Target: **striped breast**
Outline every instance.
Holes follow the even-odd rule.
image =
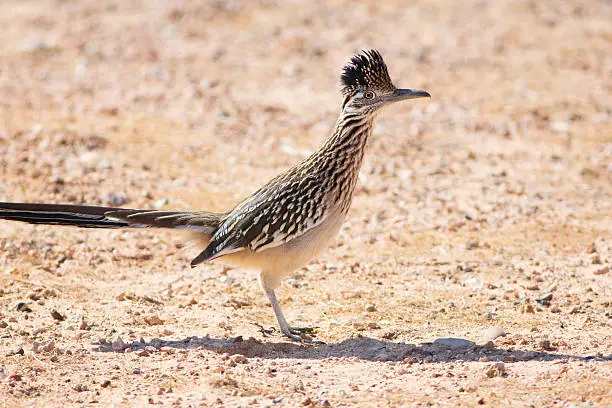
[[[258,252],[284,244],[320,225],[332,214],[338,214],[338,210],[343,215],[348,211],[363,156],[363,150],[371,129],[372,119],[365,117],[349,116],[345,117],[341,116],[333,135],[317,152],[293,168],[275,178],[234,208],[221,223],[207,247],[196,259],[197,263],[206,261],[247,248],[253,251]]]

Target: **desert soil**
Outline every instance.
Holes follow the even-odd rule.
[[[351,54],[372,46],[383,52],[397,86],[427,89],[433,98],[392,106],[379,116],[350,214],[337,240],[325,254],[285,280],[278,293],[288,319],[296,325],[318,327],[315,337],[325,345],[296,345],[279,336],[273,314],[254,273],[212,263],[192,270],[188,264],[196,249],[188,249],[182,236],[163,231],[86,230],[0,222],[0,407],[132,406],[227,407],[555,406],[562,407],[612,406],[612,292],[612,4],[608,1],[342,1],[138,1],[2,0],[0,8],[0,201],[54,202],[146,208],[224,210],[318,147],[329,133],[340,107],[339,72]]]

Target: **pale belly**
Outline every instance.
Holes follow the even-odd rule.
[[[336,236],[344,220],[344,216],[331,217],[325,222],[302,235],[284,244],[258,252],[254,252],[249,249],[245,249],[219,258],[220,262],[236,267],[259,270],[263,279],[267,281],[270,286],[277,287],[284,276],[305,265],[327,248]]]

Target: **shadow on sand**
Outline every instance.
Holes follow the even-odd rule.
[[[177,349],[203,349],[218,353],[241,354],[250,358],[275,359],[296,359],[313,360],[334,357],[338,358],[345,357],[368,361],[400,361],[411,358],[414,363],[426,360],[430,362],[479,361],[485,356],[489,361],[551,361],[568,359],[612,361],[612,356],[579,356],[543,351],[533,351],[510,348],[506,349],[498,348],[491,345],[478,345],[468,340],[440,338],[432,343],[414,344],[388,341],[365,337],[357,337],[344,340],[338,343],[307,345],[285,342],[264,342],[254,339],[243,340],[239,338],[231,339],[220,339],[208,337],[190,337],[182,340],[165,340],[155,339],[144,343],[138,342],[128,343],[118,347],[112,343],[107,343],[99,347],[100,352],[124,352],[124,348],[130,348],[134,351],[144,350],[149,345],[159,350],[163,347]]]

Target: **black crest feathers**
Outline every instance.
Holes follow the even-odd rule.
[[[342,92],[345,95],[351,95],[357,91],[371,88],[394,89],[394,87],[389,76],[385,62],[379,52],[375,50],[368,50],[352,57],[350,63],[345,66],[341,76]]]

